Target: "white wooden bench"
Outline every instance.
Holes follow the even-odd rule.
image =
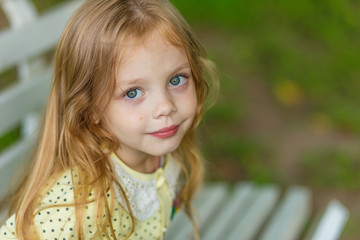
[[[37,59],[39,55],[54,47],[68,19],[83,1],[70,1],[38,17],[35,10],[29,0],[4,0],[0,3],[12,27],[0,32],[0,73],[14,66],[18,66],[19,75],[19,81],[10,87],[2,90],[0,94],[0,137],[22,123],[23,134],[21,138],[14,144],[0,153],[0,198],[11,186],[14,181],[13,174],[20,166],[24,165],[24,160],[30,153],[36,136],[38,119],[37,114],[44,106],[48,95],[52,71],[51,65],[47,64],[42,60],[29,61],[29,59]],[[338,239],[348,218],[348,210],[337,201],[330,202],[324,214],[311,230],[304,234],[304,230],[311,216],[312,194],[306,187],[294,186],[284,190],[275,185],[256,185],[250,182],[244,182],[231,186],[226,183],[207,183],[195,201],[195,206],[199,214],[199,223],[201,239],[240,239],[287,240],[303,238],[315,240],[325,240]],[[184,213],[180,211],[175,217],[164,239],[191,239],[192,228]],[[0,217],[0,224],[4,218],[4,212]]]
[[[265,240],[293,240],[298,239],[321,240],[332,240],[339,239],[341,233],[348,216],[348,211],[344,206],[335,200],[329,203],[319,221],[316,221],[311,224],[310,231],[304,234],[304,230],[309,222],[311,215],[311,205],[312,194],[307,188],[300,186],[293,186],[286,190],[284,195],[277,185],[256,185],[250,182],[244,182],[236,185],[230,188],[228,184],[224,183],[214,183],[206,185],[196,200],[194,204],[199,214],[199,226],[201,239],[210,240],[226,239],[231,240],[235,239],[242,240],[256,239]],[[169,229],[165,239],[170,240],[191,239],[192,229],[191,225],[183,211],[175,216],[172,224]]]

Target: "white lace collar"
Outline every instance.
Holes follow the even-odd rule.
[[[156,170],[155,172],[148,174],[141,173],[134,170],[129,167],[120,160],[114,152],[110,156],[115,168],[115,172],[117,179],[123,188],[129,201],[132,212],[135,217],[140,220],[143,221],[151,217],[158,209],[160,205],[157,193],[157,188],[161,187],[166,181],[168,185],[172,199],[174,199],[177,185],[177,180],[180,173],[180,168],[171,155],[166,155],[165,160],[165,166]],[[127,209],[127,205],[119,188],[115,183],[115,189],[116,197],[125,209]]]

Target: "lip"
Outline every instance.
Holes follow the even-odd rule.
[[[173,126],[166,127],[159,130],[155,132],[149,133],[152,136],[160,138],[167,138],[172,136],[176,134],[178,130],[180,125],[171,125]]]

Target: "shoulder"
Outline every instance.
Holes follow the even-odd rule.
[[[61,174],[57,175],[57,177],[54,177],[47,182],[44,186],[44,191],[39,195],[40,201],[40,203],[39,208],[47,206],[55,205],[64,204],[70,203],[74,201],[73,186],[73,181],[72,177],[71,170],[67,170]]]
[[[33,224],[40,239],[78,239],[77,228],[76,210],[74,203],[74,185],[77,180],[76,174],[70,170],[64,172],[53,177],[44,185],[44,190],[39,197],[40,202],[34,213]],[[114,229],[120,234],[127,234],[131,223],[131,217],[118,201],[111,202],[112,195],[109,190],[107,197],[110,204],[110,209],[114,209],[110,216]],[[99,220],[97,214],[97,206],[95,201],[91,201],[83,206],[83,211],[82,226],[83,236],[87,239],[95,237],[97,233],[97,220]],[[0,229],[0,240],[5,239],[18,239],[14,228],[16,228],[15,215],[12,215]],[[101,218],[107,219],[109,215],[105,214]],[[121,221],[122,225],[118,225]],[[107,229],[108,233],[111,230]]]
[[[77,227],[76,210],[80,210],[83,214],[81,226],[84,238],[90,239],[96,236],[98,219],[97,204],[93,196],[94,192],[89,193],[89,202],[82,206],[75,206],[74,189],[74,184],[80,184],[79,182],[78,171],[68,170],[50,180],[46,191],[43,192],[42,199],[38,208],[34,214],[34,221],[35,227],[41,239],[78,239],[76,225]],[[122,216],[125,213],[116,201],[115,207]],[[107,195],[110,207],[112,206],[110,191]],[[106,220],[107,214],[101,216]],[[117,217],[111,216],[114,218],[113,221],[117,221]]]
[[[39,203],[34,213],[34,222],[35,228],[40,236],[41,239],[50,238],[54,239],[63,234],[67,231],[70,232],[75,229],[75,214],[74,207],[69,206],[67,203],[73,203],[74,201],[73,187],[71,170],[67,170],[58,175],[54,176],[45,183],[43,189],[39,195]],[[17,239],[15,228],[16,228],[15,215],[11,215],[0,229],[0,239]],[[72,234],[67,234],[68,238],[72,236]]]
[[[15,215],[12,215],[4,224],[4,225],[0,227],[0,239],[17,239],[15,232]]]
[[[74,201],[73,184],[73,179],[71,170],[67,170],[62,173],[57,175],[52,178],[44,185],[44,189],[39,197],[41,199],[38,207],[34,213],[34,223],[40,238],[50,238],[54,239],[63,236],[69,239],[75,236],[75,209],[73,205]]]

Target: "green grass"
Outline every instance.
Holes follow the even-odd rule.
[[[234,38],[228,40],[234,51],[234,60],[241,66],[262,75],[267,81],[269,86],[276,85],[284,79],[289,79],[297,83],[304,95],[311,111],[319,111],[328,114],[340,129],[344,127],[360,135],[360,124],[359,117],[360,97],[359,90],[360,62],[358,57],[360,53],[360,46],[358,42],[360,38],[360,4],[353,1],[332,0],[328,1],[316,1],[306,0],[297,2],[282,0],[272,2],[236,0],[219,1],[211,0],[205,1],[175,0],[174,3],[191,23],[214,28],[225,28],[233,32]]]
[[[346,151],[336,150],[315,150],[305,154],[302,160],[302,164],[303,172],[306,172],[306,176],[308,183],[314,184],[318,186],[324,186],[328,188],[335,188],[342,189],[355,190],[360,188],[360,175],[358,174],[358,170],[360,166],[360,162],[358,160],[358,156],[350,153]]]
[[[56,5],[70,0],[32,0],[32,1],[36,7],[39,12],[41,13],[52,7],[56,6]]]
[[[360,3],[354,1],[332,0],[322,0],[318,1],[306,0],[297,2],[284,0],[279,0],[270,2],[262,1],[230,0],[223,1],[211,0],[174,0],[173,2],[189,22],[197,28],[213,29],[213,34],[230,32],[227,43],[229,49],[231,62],[221,63],[220,68],[230,64],[235,65],[262,78],[270,89],[276,89],[290,82],[301,95],[293,105],[291,99],[279,101],[285,111],[296,111],[300,104],[306,115],[300,113],[301,118],[310,119],[315,114],[321,113],[331,125],[332,129],[360,136],[360,60],[360,44]],[[243,116],[247,115],[247,110],[242,101],[241,92],[233,92],[242,88],[222,77],[221,96],[228,96],[220,99],[213,112],[209,112],[205,120],[210,129],[224,129],[225,133],[217,130],[204,147],[205,152],[212,152],[206,157],[215,160],[224,154],[236,159],[246,170],[247,176],[252,180],[277,180],[268,173],[274,170],[270,163],[264,164],[264,158],[270,161],[265,148],[261,143],[251,144],[244,139],[253,138],[238,131],[229,131],[225,130],[240,124]],[[308,153],[302,157],[303,170],[310,172],[308,183],[326,187],[334,187],[346,189],[355,189],[360,183],[355,170],[359,159],[345,152],[333,152]],[[245,76],[233,75],[229,78],[238,79]],[[273,94],[275,99],[279,99],[275,90]],[[223,49],[224,45],[211,47]],[[324,165],[329,171],[322,171]],[[289,95],[289,89],[285,88],[285,92]],[[233,66],[232,74],[237,73]],[[221,123],[228,120],[228,124]]]
[[[5,149],[12,145],[13,144],[20,138],[21,132],[21,127],[16,127],[8,132],[0,138],[0,153]]]
[[[11,68],[0,74],[0,91],[5,88],[8,87],[14,83],[17,78],[17,72],[15,67],[13,68]]]

